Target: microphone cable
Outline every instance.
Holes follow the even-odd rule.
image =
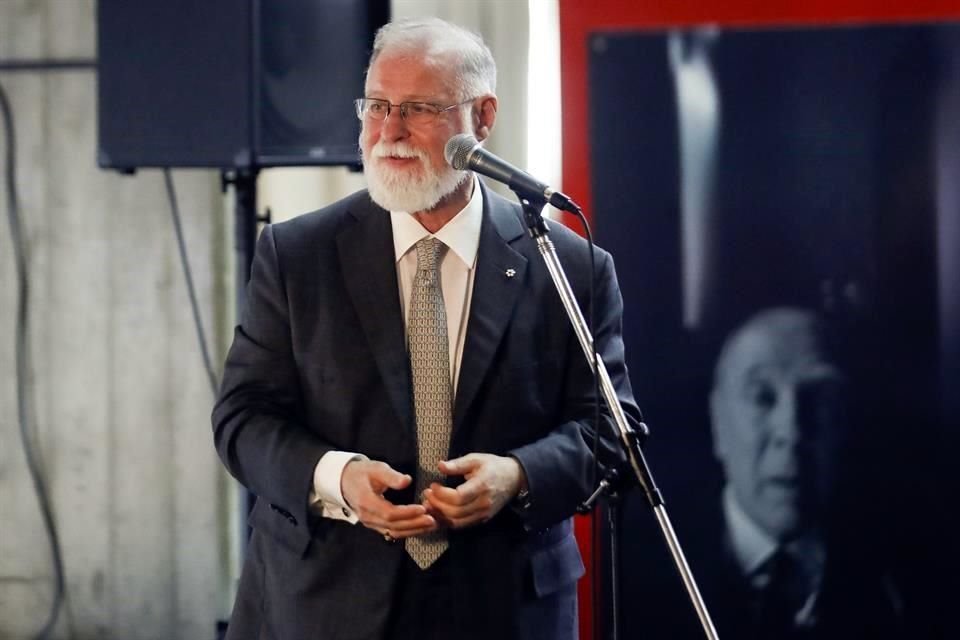
[[[595,282],[596,278],[595,247],[589,223],[579,206],[573,203],[572,212],[580,222],[588,243],[590,274],[588,282],[588,297],[586,315],[588,330],[592,339],[593,399],[594,412],[593,419],[594,432],[592,445],[593,465],[591,472],[590,487],[596,487],[599,474],[599,448],[601,420],[600,395],[600,381],[598,371],[598,362],[597,339],[595,333]],[[604,574],[601,561],[602,549],[600,520],[596,511],[591,518],[591,589],[593,637],[599,640],[602,630],[601,610],[599,606],[602,602],[602,589]]]
[[[595,249],[590,226],[580,207],[574,204],[572,213],[577,217],[581,224],[588,244],[590,271],[590,277],[588,281],[588,296],[586,317],[588,330],[592,340],[592,361],[591,365],[593,369],[594,391],[593,401],[594,409],[593,424],[594,428],[592,448],[594,462],[591,479],[591,486],[596,486],[599,467],[598,455],[599,451],[600,409],[600,389],[599,376],[597,372],[599,359],[596,342],[595,329],[595,290],[596,269],[595,262]]]

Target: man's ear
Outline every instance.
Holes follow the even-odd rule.
[[[495,123],[498,105],[497,97],[493,96],[487,96],[482,99],[478,108],[474,109],[473,115],[474,135],[478,141],[482,141],[489,137]]]

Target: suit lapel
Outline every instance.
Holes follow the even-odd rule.
[[[492,364],[494,356],[512,316],[513,310],[523,288],[527,266],[527,259],[511,247],[509,243],[523,237],[524,229],[510,204],[484,188],[484,216],[481,227],[476,271],[465,344],[461,363],[457,393],[454,406],[452,442],[462,426],[462,422]]]
[[[387,212],[372,204],[351,212],[358,221],[338,234],[337,242],[345,285],[358,316],[385,385],[390,400],[402,424],[414,434],[411,400],[411,383],[398,290],[390,217]]]

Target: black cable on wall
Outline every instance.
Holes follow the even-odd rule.
[[[18,195],[16,185],[16,145],[13,112],[5,89],[0,83],[0,106],[6,143],[5,148],[4,187],[6,195],[8,219],[13,249],[17,282],[16,325],[15,329],[16,391],[20,437],[29,472],[38,501],[45,530],[49,541],[54,568],[54,596],[47,619],[37,638],[41,640],[51,637],[65,599],[65,577],[59,537],[50,502],[48,489],[39,464],[39,457],[33,446],[33,425],[29,410],[27,380],[30,368],[29,355],[29,288],[27,248],[20,217]]]
[[[16,147],[14,117],[11,105],[4,88],[0,84],[0,104],[6,143],[4,153],[4,189],[6,197],[10,234],[13,246],[17,286],[16,325],[15,330],[16,354],[16,372],[15,379],[20,437],[51,551],[54,571],[54,597],[44,625],[35,638],[41,640],[51,638],[64,605],[68,604],[65,575],[60,540],[46,483],[40,463],[39,453],[34,446],[35,439],[27,388],[30,367],[29,354],[29,270],[28,249],[21,219],[16,181]],[[184,239],[179,208],[170,169],[164,169],[165,184],[179,252],[204,366],[211,389],[215,396],[218,385],[217,379],[207,345]],[[96,71],[98,62],[94,59],[38,59],[34,60],[0,60],[0,72],[31,72]]]
[[[181,218],[174,185],[171,173],[171,169],[168,167],[163,170],[165,184],[182,267],[187,288],[196,332],[204,366],[213,395],[216,396],[218,385],[217,379],[207,345],[202,319],[196,294],[181,223]]]
[[[60,540],[44,476],[40,467],[39,456],[33,445],[33,426],[26,386],[30,369],[29,352],[29,271],[28,250],[21,220],[16,182],[16,142],[13,110],[5,89],[0,84],[0,111],[6,143],[4,153],[4,186],[11,240],[13,245],[17,287],[15,339],[15,378],[20,438],[51,550],[54,573],[54,595],[46,622],[35,638],[42,640],[52,637],[61,610],[67,599],[65,575]],[[96,59],[77,58],[73,59],[22,59],[0,60],[0,72],[30,72],[95,71],[97,67]]]

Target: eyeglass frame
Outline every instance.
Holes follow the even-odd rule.
[[[367,102],[373,102],[385,104],[387,108],[383,118],[381,119],[371,118],[371,121],[378,122],[385,122],[395,107],[398,109],[402,120],[405,122],[409,122],[407,114],[407,105],[418,105],[429,106],[437,111],[431,111],[432,117],[430,123],[435,122],[440,115],[456,108],[472,102],[477,99],[476,97],[470,98],[461,102],[444,107],[434,103],[418,101],[405,101],[398,104],[391,103],[389,100],[378,98],[364,98],[356,98],[354,102],[356,113],[359,120],[364,121],[365,115],[363,104]]]

